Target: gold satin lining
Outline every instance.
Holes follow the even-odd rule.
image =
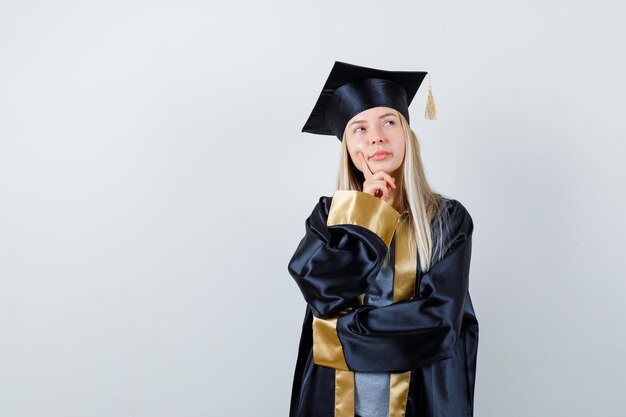
[[[393,206],[378,198],[368,193],[356,190],[334,190],[326,226],[345,224],[355,224],[366,228],[377,234],[385,243],[388,248],[393,236],[397,225],[401,218],[400,214]]]
[[[323,319],[313,316],[313,358],[315,364],[337,369],[342,370],[349,370],[344,357],[343,349],[338,336],[336,328],[339,315],[328,319]]]
[[[404,216],[402,221],[401,221],[395,235],[394,250],[395,255],[393,297],[393,303],[409,299],[414,296],[417,266],[417,259],[410,256],[409,249],[408,219]],[[411,371],[401,373],[391,373],[390,378],[390,386],[389,417],[405,417],[411,373]]]
[[[402,373],[391,373],[390,378],[390,386],[389,417],[404,417],[406,412],[406,407],[407,403],[411,372],[409,371]]]
[[[341,370],[337,369],[335,372],[335,404],[334,417],[354,417],[355,412],[354,407],[355,390],[354,385],[354,372],[347,370]]]
[[[357,224],[374,231],[385,243],[388,247],[395,233],[395,253],[393,303],[414,297],[416,275],[417,259],[411,258],[408,246],[408,224],[406,220],[407,210],[400,214],[389,204],[367,193],[356,191],[337,190],[333,195],[327,225],[344,224]],[[313,316],[313,356],[316,364],[335,368],[335,402],[334,417],[354,417],[355,386],[354,373],[347,366],[336,328],[339,316],[327,319],[321,319]],[[389,417],[405,417],[411,376],[411,371],[390,374]]]
[[[408,222],[406,218],[400,222],[395,235],[394,250],[395,255],[393,297],[393,303],[409,299],[414,296],[415,290],[415,285],[417,266],[417,259],[410,256],[409,249]]]

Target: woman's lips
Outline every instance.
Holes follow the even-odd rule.
[[[390,154],[388,153],[377,153],[371,157],[371,159],[378,160],[383,160],[387,158]]]

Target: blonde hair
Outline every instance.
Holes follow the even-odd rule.
[[[443,248],[443,233],[442,226],[447,223],[443,218],[445,214],[443,208],[442,195],[433,191],[428,183],[422,163],[419,143],[416,135],[403,115],[398,112],[405,139],[405,153],[402,167],[402,177],[398,186],[402,196],[402,206],[408,209],[410,215],[406,218],[409,226],[409,252],[413,258],[419,253],[418,260],[421,271],[425,272],[429,270],[433,261],[437,260],[442,256]],[[365,178],[352,162],[347,149],[345,130],[344,132],[336,189],[341,190],[355,190],[362,191],[362,185]],[[437,236],[432,236],[434,231]]]

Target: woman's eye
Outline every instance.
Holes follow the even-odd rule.
[[[395,124],[395,122],[391,120],[389,120],[386,122],[393,124],[391,125]]]
[[[357,127],[354,131],[354,133],[357,133],[359,129],[364,129],[361,127]]]

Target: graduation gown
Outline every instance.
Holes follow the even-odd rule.
[[[470,214],[459,201],[441,197],[447,214],[447,223],[444,235],[444,254],[423,274],[416,260],[408,255],[406,219],[408,212],[399,213],[391,205],[368,193],[354,190],[336,190],[332,197],[322,196],[305,222],[305,234],[288,264],[288,271],[297,284],[307,304],[302,329],[291,394],[290,417],[354,417],[354,372],[390,372],[389,417],[443,417],[472,416],[478,342],[478,323],[468,290],[473,224]],[[361,304],[358,297],[366,292],[380,270],[395,235],[395,263],[393,303],[382,307]]]

